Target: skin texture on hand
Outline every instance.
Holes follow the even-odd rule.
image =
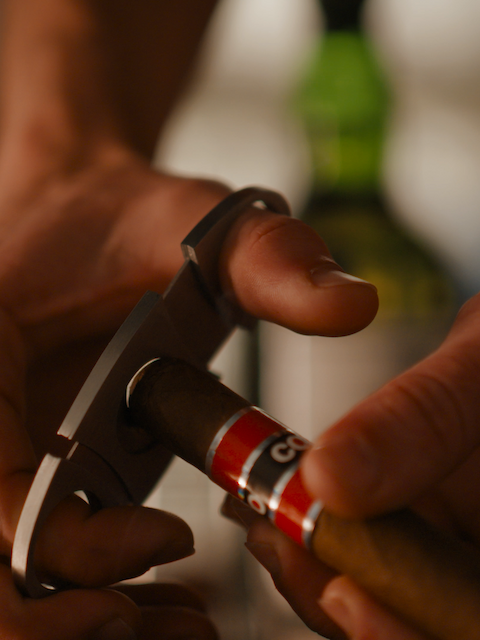
[[[305,481],[312,492],[322,496],[329,508],[346,516],[366,516],[420,501],[419,508],[426,514],[441,497],[441,509],[436,510],[436,517],[478,543],[478,522],[468,517],[478,499],[478,447],[480,443],[478,424],[480,409],[478,401],[477,381],[480,370],[480,341],[477,330],[480,310],[480,297],[476,296],[464,306],[443,345],[434,353],[363,402],[322,436],[305,458],[303,468]]]

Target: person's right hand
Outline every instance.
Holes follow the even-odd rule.
[[[314,495],[322,497],[330,510],[347,517],[366,517],[409,506],[438,527],[469,543],[475,549],[480,549],[480,522],[478,516],[480,504],[480,397],[477,391],[480,372],[480,295],[476,295],[462,308],[447,338],[437,351],[364,401],[323,435],[305,458],[303,468],[305,482]],[[367,637],[373,640],[416,640],[424,637],[381,608],[348,579],[344,577],[334,580],[324,592],[322,602],[326,610],[347,631],[349,639]]]
[[[480,397],[477,389],[480,372],[480,293],[463,306],[445,342],[431,355],[366,399],[320,436],[310,451],[305,454],[301,467],[305,484],[314,497],[323,501],[326,509],[343,517],[363,518],[389,512],[404,507],[410,507],[438,527],[480,549]],[[333,638],[349,638],[353,640],[428,640],[425,636],[383,608],[346,576],[338,576],[263,520],[255,518],[249,529],[247,546],[271,573],[277,586],[293,607],[314,630]],[[344,630],[344,634],[333,627],[327,616]]]

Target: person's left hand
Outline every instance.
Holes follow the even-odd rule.
[[[207,181],[182,179],[154,172],[132,153],[120,153],[115,160],[37,181],[20,181],[0,193],[0,225],[3,231],[0,258],[0,351],[3,364],[0,374],[0,514],[0,555],[8,566],[16,523],[39,459],[47,449],[55,453],[56,430],[80,386],[109,338],[147,288],[162,292],[182,262],[180,242],[198,220],[230,192],[225,186]],[[222,257],[222,286],[248,312],[305,333],[345,334],[365,326],[376,315],[377,299],[374,287],[347,275],[333,262],[319,236],[301,222],[252,208],[232,229]],[[142,573],[152,565],[179,558],[191,552],[191,541],[187,526],[171,516],[139,507],[107,510],[91,517],[87,506],[79,499],[72,499],[55,513],[39,542],[39,564],[56,575],[89,587],[99,587]],[[108,615],[105,592],[96,590],[88,595],[82,592],[59,595],[30,607],[50,611],[58,601],[81,608],[86,597]],[[116,599],[114,609],[132,622],[132,605]],[[95,629],[95,619],[84,615],[83,623]],[[74,622],[63,608],[65,626]],[[11,584],[5,592],[13,596]]]
[[[40,600],[33,600],[22,597],[13,584],[9,567],[0,564],[0,583],[1,605],[0,620],[3,637],[10,639],[21,637],[39,640],[63,640],[67,638],[74,640],[131,640],[136,637],[146,640],[152,640],[159,637],[180,640],[194,637],[200,640],[217,640],[217,633],[207,616],[202,602],[195,594],[179,585],[173,584],[122,585],[109,589],[80,589],[62,592]]]

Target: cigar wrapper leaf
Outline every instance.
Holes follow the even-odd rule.
[[[280,528],[298,542],[308,547],[316,557],[341,573],[349,576],[386,607],[433,640],[480,640],[480,556],[473,550],[433,527],[411,511],[405,510],[365,520],[344,519],[330,513],[309,498],[299,483],[298,462],[306,441],[261,412],[226,387],[211,374],[179,360],[162,358],[146,367],[136,381],[128,402],[133,423],[146,430],[172,452],[207,474],[230,493],[245,500],[259,513],[265,513]],[[278,470],[283,457],[289,472],[280,478]],[[255,440],[255,423],[267,431]],[[276,496],[267,490],[276,482],[281,488]],[[272,446],[280,455],[280,462],[271,459]],[[258,475],[252,480],[244,478],[246,465],[251,476]],[[290,485],[295,487],[292,495],[284,499],[283,491],[288,494]],[[281,515],[268,508],[273,501]],[[243,458],[236,453],[243,448],[246,452]],[[269,425],[276,425],[274,435]],[[293,513],[293,524],[288,518]]]

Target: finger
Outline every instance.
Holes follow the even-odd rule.
[[[141,616],[137,607],[125,595],[109,590],[77,590],[57,594],[45,599],[33,600],[23,598],[13,585],[10,569],[5,566],[0,566],[0,598],[2,605],[0,612],[0,627],[4,638],[21,638],[25,640],[83,640],[88,637],[94,640],[130,640],[135,637],[135,630],[139,629],[141,624]]]
[[[322,499],[329,508],[344,516],[364,516],[382,512],[410,504],[449,475],[471,455],[480,444],[478,385],[480,370],[480,337],[478,333],[480,310],[480,296],[462,311],[448,338],[437,352],[388,384],[361,404],[320,437],[313,449],[304,456],[302,470],[305,483],[312,493]]]
[[[175,606],[162,606],[158,607],[142,607],[142,614],[143,623],[141,629],[140,636],[142,640],[158,640],[159,637],[163,640],[190,640],[194,638],[197,640],[217,640],[218,635],[213,624],[205,614],[185,607]]]
[[[334,640],[342,640],[345,636],[323,611],[318,602],[326,585],[334,575],[333,571],[284,535],[263,518],[258,518],[249,529],[246,546],[253,555],[270,573],[277,589],[285,598],[292,608],[307,625],[314,631]]]
[[[176,516],[158,510],[141,507],[116,507],[102,510],[92,514],[88,505],[79,498],[74,497],[62,503],[51,515],[42,532],[37,547],[37,565],[39,573],[43,576],[55,577],[89,587],[108,585],[129,578],[141,575],[152,567],[186,557],[194,552],[192,533],[188,525]]]
[[[343,272],[332,259],[325,244],[313,230],[301,221],[252,208],[249,213],[241,217],[233,227],[224,246],[221,264],[222,285],[246,311],[253,315],[282,325],[301,333],[309,334],[340,335],[352,333],[366,326],[376,314],[378,302],[375,286]]]
[[[349,639],[354,640],[412,640],[428,640],[398,620],[385,610],[380,607],[363,592],[348,578],[341,576],[331,581],[324,591],[319,603],[326,612],[347,634]]]
[[[296,613],[314,631],[334,640],[344,638],[343,634],[324,613],[318,605],[318,599],[325,585],[335,573],[272,526],[261,516],[256,513],[243,502],[227,494],[222,507],[222,515],[244,528],[248,533],[246,546],[254,556],[270,573],[277,589],[285,598]]]
[[[200,596],[191,589],[175,583],[149,583],[147,584],[126,584],[116,585],[115,589],[126,595],[139,606],[153,606],[161,604],[163,606],[177,606],[192,609],[202,613],[205,613],[205,606]]]
[[[212,623],[205,614],[205,608],[198,595],[191,590],[177,584],[169,584],[153,583],[142,585],[121,585],[114,588],[124,593],[140,607],[143,621],[139,636],[144,640],[161,638],[165,640],[188,639],[195,638],[199,640],[213,640],[217,637],[217,633]]]

